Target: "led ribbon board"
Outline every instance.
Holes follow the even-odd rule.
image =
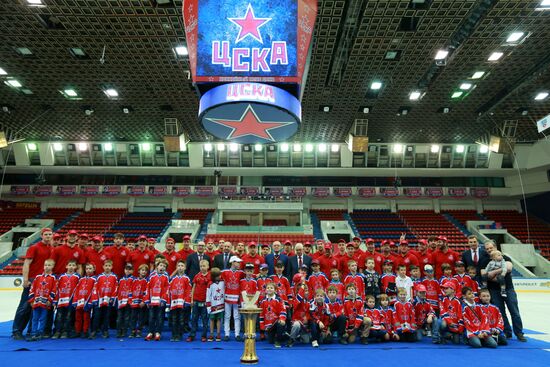
[[[263,143],[269,143],[286,140],[296,133],[301,119],[301,106],[298,99],[284,90],[271,85],[256,83],[229,83],[214,88],[205,93],[200,100],[199,117],[203,126],[207,132],[220,139],[244,144]]]
[[[317,0],[234,0],[230,1],[210,0],[184,0],[183,5],[183,15],[192,76],[195,83],[238,82],[236,81],[303,84],[307,71],[308,58],[317,11]]]

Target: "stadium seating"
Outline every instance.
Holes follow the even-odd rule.
[[[9,275],[13,276],[22,275],[22,269],[24,260],[23,258],[19,258],[14,260],[9,264],[2,269],[0,269],[0,275]]]
[[[489,219],[502,224],[503,228],[507,229],[509,233],[524,243],[531,243],[540,251],[541,255],[549,259],[550,259],[550,226],[536,217],[531,215],[528,216],[529,226],[527,226],[527,220],[525,214],[512,210],[490,210],[483,213]],[[529,231],[526,229],[529,227]]]
[[[70,230],[75,230],[81,233],[86,233],[90,236],[99,235],[103,235],[125,215],[128,209],[117,209],[109,208],[107,209],[92,209],[88,212],[83,213],[75,219],[67,224],[56,232],[59,233],[63,236]]]
[[[5,208],[0,211],[0,234],[3,234],[9,231],[14,227],[24,223],[25,220],[33,218],[40,213],[40,207],[11,207],[9,208]]]
[[[170,212],[165,212],[161,213],[157,212],[138,212],[136,213],[128,213],[123,217],[105,233],[104,237],[105,241],[105,245],[109,245],[113,243],[113,238],[115,233],[120,233],[124,234],[126,241],[136,241],[139,236],[144,235],[148,237],[157,239],[164,228],[168,225],[174,214]]]
[[[70,217],[76,214],[80,211],[83,211],[83,209],[67,208],[51,208],[39,216],[40,219],[54,219],[54,225],[56,226],[66,220]]]
[[[448,238],[449,247],[457,251],[461,251],[467,248],[467,239],[466,235],[450,222],[441,214],[426,210],[406,210],[404,211],[399,211],[399,215],[410,229],[416,238],[426,239],[430,236],[435,235],[442,235]]]
[[[344,215],[346,212],[345,210],[312,210],[309,212],[311,212],[315,213],[320,221],[343,221],[345,220]]]
[[[356,227],[362,238],[373,238],[377,244],[385,240],[398,241],[402,234],[405,233],[409,239],[414,239],[415,235],[411,232],[407,226],[399,216],[398,214],[392,213],[388,210],[356,210],[350,214]]]
[[[447,214],[451,216],[458,221],[463,225],[466,227],[467,223],[467,221],[476,221],[485,220],[487,219],[483,216],[479,214],[474,210],[446,210],[441,212],[443,213],[441,214]]]
[[[200,224],[202,224],[206,218],[208,214],[214,212],[214,209],[186,209],[178,211],[180,212],[180,218],[178,219],[187,220],[198,220]]]

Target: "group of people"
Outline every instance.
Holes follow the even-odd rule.
[[[221,240],[217,244],[210,238],[192,245],[189,236],[184,237],[182,250],[176,251],[174,238],[167,238],[164,253],[155,249],[155,241],[142,236],[133,244],[126,244],[123,234],[115,234],[113,245],[103,248],[103,239],[71,231],[54,245],[54,234],[47,228],[42,230],[42,240],[28,249],[23,266],[23,291],[13,324],[13,338],[22,340],[25,327],[30,341],[46,338],[108,338],[110,326],[116,327],[118,338],[136,338],[145,336],[145,340],[160,340],[166,318],[171,332],[171,341],[195,340],[201,319],[200,341],[229,341],[233,323],[235,340],[242,340],[239,307],[244,300],[258,299],[260,340],[266,339],[277,347],[303,342],[317,347],[322,343],[338,342],[342,344],[396,341],[414,342],[429,337],[434,344],[466,342],[474,347],[505,345],[513,332],[505,314],[505,306],[510,310],[514,332],[520,341],[525,341],[516,296],[511,279],[511,263],[490,241],[481,249],[475,236],[468,237],[469,249],[461,255],[449,248],[446,237],[439,236],[417,241],[413,249],[403,235],[397,245],[385,240],[377,247],[372,239],[355,238],[349,242],[342,240],[335,245],[321,240],[309,244],[275,241],[270,245],[240,242],[236,244]]]

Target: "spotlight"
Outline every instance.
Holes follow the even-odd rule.
[[[339,144],[332,144],[331,147],[331,152],[335,153],[339,151],[340,147]]]
[[[479,149],[479,153],[484,154],[488,153],[489,149],[490,148],[486,145],[482,144]]]
[[[88,148],[88,147],[87,143],[83,142],[79,142],[77,146],[78,146],[78,150],[84,152],[82,151],[86,151]]]
[[[223,143],[218,143],[217,146],[217,150],[220,151],[224,151],[225,149],[225,144]]]
[[[262,151],[262,147],[263,148],[261,144],[255,144],[254,149],[257,153],[258,152]]]
[[[109,152],[111,152],[113,149],[113,144],[111,143],[105,143],[104,146],[104,151]]]
[[[37,145],[34,143],[28,143],[27,146],[28,150],[31,151],[37,151]]]
[[[237,152],[239,147],[237,143],[230,143],[229,148],[230,151],[234,153]]]
[[[465,146],[463,145],[457,145],[456,148],[456,152],[459,153],[464,153],[465,149]]]
[[[497,61],[505,54],[502,52],[494,52],[489,56],[488,61],[493,61],[491,62]]]
[[[53,143],[53,149],[54,151],[59,152],[63,150],[63,147],[61,143],[57,142],[55,143]]]
[[[144,152],[147,152],[151,150],[151,144],[146,142],[147,143],[143,143],[142,142],[141,147]]]
[[[394,144],[393,147],[393,152],[398,154],[401,153],[402,153],[403,149],[403,145],[401,144]]]
[[[209,152],[211,152],[213,148],[212,144],[211,143],[208,143],[204,144],[204,151]]]
[[[313,144],[309,143],[308,142],[305,146],[305,151],[308,152],[308,153],[313,151]]]
[[[440,149],[440,146],[438,145],[432,145],[431,148],[431,153],[438,153]]]
[[[296,152],[300,152],[302,148],[300,144],[299,143],[295,143],[293,146],[293,151]]]
[[[435,60],[442,60],[446,58],[448,56],[449,52],[446,50],[439,50],[436,55],[435,58]]]
[[[324,143],[320,143],[318,146],[318,151],[323,153],[327,151],[327,145]]]
[[[282,152],[288,152],[289,150],[289,144],[287,143],[282,143],[280,146],[281,153]]]

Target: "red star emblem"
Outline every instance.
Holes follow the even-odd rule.
[[[251,135],[270,141],[275,141],[269,131],[291,123],[292,122],[270,122],[262,121],[259,119],[251,105],[248,106],[239,120],[232,120],[208,118],[207,119],[213,122],[232,129],[231,133],[227,136],[226,140],[239,138],[247,135]]]
[[[247,37],[250,36],[255,39],[261,43],[263,43],[259,28],[268,22],[273,18],[256,18],[252,7],[249,2],[245,16],[242,18],[228,18],[229,21],[240,27],[239,33],[235,42],[238,43]]]

